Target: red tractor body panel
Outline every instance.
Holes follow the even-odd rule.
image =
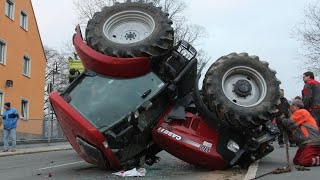
[[[135,77],[143,75],[151,71],[150,59],[146,57],[130,58],[120,58],[108,56],[100,53],[92,49],[83,41],[80,30],[79,25],[76,29],[76,33],[74,36],[73,41],[76,51],[80,58],[85,69],[91,70],[97,73],[102,74],[107,76],[127,78],[130,77]]]
[[[72,107],[55,91],[50,94],[50,101],[53,107],[58,120],[60,125],[63,130],[65,135],[72,146],[81,157],[88,162],[94,164],[94,163],[91,159],[84,155],[79,146],[77,142],[77,137],[86,140],[90,144],[95,147],[99,149],[107,160],[107,164],[105,164],[106,169],[107,168],[119,169],[120,167],[119,163],[117,159],[109,148],[106,148],[103,144],[106,140],[102,133],[83,117]]]
[[[213,129],[208,127],[205,123],[199,116],[190,113],[186,113],[186,120],[174,120],[169,123],[166,122],[164,118],[162,118],[154,129],[152,133],[153,139],[158,145],[166,151],[184,161],[189,163],[209,169],[225,169],[228,165],[221,155],[216,151],[217,143],[219,138],[219,134]]]

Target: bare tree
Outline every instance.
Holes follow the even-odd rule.
[[[302,22],[295,28],[293,32],[294,36],[293,37],[298,40],[301,44],[302,48],[299,52],[299,54],[301,58],[304,63],[304,68],[314,72],[316,74],[320,74],[320,19],[320,3],[318,2],[314,2],[308,6],[305,11],[305,16],[303,22]]]
[[[188,7],[185,1],[179,0],[150,0],[147,2],[151,2],[157,6],[160,6],[164,12],[169,14],[169,18],[174,22],[173,26],[175,30],[175,42],[177,42],[181,40],[185,40],[194,45],[198,45],[199,41],[201,41],[207,34],[207,33],[204,27],[196,24],[190,24],[187,19],[183,14],[183,13]]]
[[[50,90],[48,88],[52,87],[51,88],[58,91],[58,92],[62,92],[65,89],[69,82],[68,79],[68,61],[66,57],[65,57],[60,53],[56,50],[45,46],[44,49],[45,54],[47,61],[45,79],[46,84],[45,95],[45,109],[47,109],[48,108],[47,103]]]
[[[198,70],[203,66],[205,66],[207,62],[209,62],[211,58],[204,50],[200,49],[198,52],[197,56],[198,62]]]
[[[68,59],[78,59],[75,48],[73,45],[74,44],[70,41],[63,43],[64,49],[62,53],[61,51],[61,55],[67,58]]]
[[[80,24],[86,24],[88,20],[92,18],[95,13],[96,12],[100,11],[103,7],[108,6],[109,6],[115,2],[115,0],[78,0],[74,0],[73,2],[75,7],[75,11],[76,11],[78,15],[78,19]]]
[[[200,41],[206,36],[206,32],[204,27],[194,24],[185,24],[183,27],[183,25],[176,28],[175,31],[175,42],[177,42],[181,40],[184,40],[195,46],[200,45]]]

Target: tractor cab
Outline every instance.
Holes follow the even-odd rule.
[[[193,47],[186,42],[181,41],[172,49],[171,53],[150,59],[150,70],[140,76],[123,77],[107,73],[103,74],[87,69],[75,78],[70,85],[59,97],[55,96],[51,96],[51,101],[55,111],[63,112],[67,108],[60,108],[59,102],[63,100],[63,104],[74,111],[68,114],[72,120],[79,121],[76,116],[81,116],[81,121],[84,121],[91,126],[83,127],[78,127],[74,124],[68,127],[75,130],[71,134],[66,133],[69,140],[75,140],[72,144],[78,147],[79,153],[97,163],[101,167],[106,168],[107,161],[101,164],[99,159],[108,159],[101,153],[107,149],[111,152],[117,161],[117,165],[121,167],[133,167],[145,162],[154,163],[155,154],[162,150],[153,142],[151,132],[161,118],[170,111],[173,102],[192,91],[194,83],[190,83],[190,80],[195,79],[196,75],[197,66],[196,52]],[[102,142],[91,136],[89,141],[85,136],[90,133],[93,127],[100,137],[102,135],[105,140]],[[63,124],[67,113],[63,114],[56,113],[58,118]],[[90,58],[81,60],[85,61]]]

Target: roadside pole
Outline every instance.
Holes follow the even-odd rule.
[[[49,113],[50,119],[49,117],[50,121],[50,126],[51,127],[47,126],[48,130],[48,144],[50,144],[52,133],[53,135],[53,125],[54,113],[53,108],[49,101],[48,100],[49,106],[49,108],[50,112],[49,110],[50,115]],[[56,60],[53,64],[53,69],[51,70],[52,76],[52,82],[48,84],[50,84],[50,88],[48,88],[49,92],[48,94],[49,94],[54,90],[55,82],[55,74],[61,74],[58,71],[58,66]]]
[[[47,126],[46,126],[48,131],[47,135],[48,137],[48,144],[50,145],[52,130],[51,132],[51,128],[49,128],[49,123],[48,125],[49,121],[51,126],[53,118],[53,116],[52,111],[53,113],[53,109],[50,103],[49,102],[50,112],[51,115],[49,119],[48,118]]]

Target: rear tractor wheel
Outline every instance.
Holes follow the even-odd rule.
[[[160,7],[153,6],[152,3],[127,2],[125,3],[118,3],[110,7],[103,8],[101,12],[97,12],[91,20],[89,20],[86,31],[86,40],[88,45],[93,49],[106,55],[117,57],[142,57],[159,56],[169,51],[173,46],[174,38],[172,25],[172,21],[168,18],[168,14],[163,12]]]
[[[272,118],[272,114],[276,112],[276,107],[279,102],[279,87],[280,81],[275,77],[276,72],[270,69],[268,63],[259,60],[259,57],[255,56],[250,56],[246,53],[237,54],[233,53],[226,56],[221,57],[214,63],[210,67],[205,76],[203,83],[203,90],[204,101],[207,106],[212,112],[216,113],[219,118],[213,119],[218,124],[226,124],[231,127],[241,129],[259,126]]]

